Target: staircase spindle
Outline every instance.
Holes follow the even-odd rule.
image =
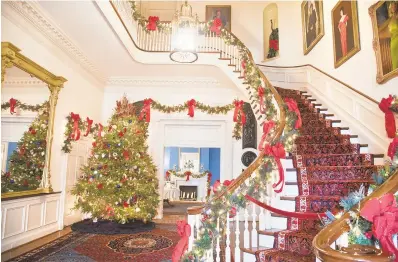
[[[234,256],[235,262],[240,262],[241,258],[240,241],[240,227],[239,229],[240,218],[239,220],[240,213],[238,208],[236,213],[235,220],[235,249]]]
[[[265,210],[265,229],[271,229],[271,212],[269,210]],[[271,205],[271,199],[268,197],[266,197],[266,200],[265,200],[268,205]]]
[[[245,221],[244,224],[244,248],[250,248],[250,235],[248,223],[249,214],[248,213],[248,207],[245,207],[244,214]]]
[[[258,247],[258,234],[256,226],[256,216],[257,218],[256,210],[256,206],[253,202],[252,205],[252,223],[251,240],[251,246],[254,247]]]
[[[218,218],[217,221],[217,230],[218,232],[216,246],[216,262],[220,262],[221,261],[220,254],[221,250],[220,245],[220,235],[221,237],[220,230],[220,218]]]
[[[259,221],[259,229],[260,231],[264,231],[266,228],[266,216],[263,208],[260,208]],[[264,246],[265,238],[266,238],[263,234],[259,235],[259,241],[258,245],[260,246]],[[265,199],[263,195],[262,195],[260,200],[261,202],[265,202]]]
[[[231,261],[231,256],[230,239],[230,218],[228,213],[227,215],[226,232],[226,239],[225,256],[225,261]]]
[[[193,246],[194,239],[194,235],[195,225],[196,219],[194,218],[198,215],[188,215],[188,224],[190,225],[191,229],[191,234],[189,238],[188,247],[188,251],[191,251]]]

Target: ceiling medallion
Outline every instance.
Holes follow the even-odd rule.
[[[175,62],[182,63],[194,63],[196,60],[197,62],[198,57],[197,53],[186,51],[174,51],[170,53],[170,59]]]

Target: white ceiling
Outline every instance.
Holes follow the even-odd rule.
[[[142,64],[134,61],[121,42],[116,34],[109,25],[101,12],[93,2],[89,1],[38,1],[39,5],[50,17],[65,34],[77,45],[92,64],[97,68],[104,79],[119,77],[127,77],[131,76],[138,77],[162,77],[162,76],[183,78],[212,78],[217,79],[222,87],[227,87],[236,88],[233,83],[221,70],[214,66],[192,65],[152,65]]]

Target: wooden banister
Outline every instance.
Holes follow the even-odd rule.
[[[385,262],[392,261],[391,258],[380,250],[374,253],[366,254],[366,252],[360,252],[361,247],[366,250],[366,246],[362,246],[356,245],[353,249],[347,248],[342,251],[332,249],[330,246],[345,232],[349,231],[349,227],[345,219],[350,219],[350,215],[347,211],[341,217],[325,227],[317,234],[313,240],[313,245],[315,254],[321,261],[332,262],[350,261],[373,262]],[[363,207],[365,203],[374,198],[379,198],[388,193],[394,193],[398,191],[398,170],[391,177],[380,186],[370,195],[365,198],[360,202],[359,206]],[[358,205],[353,207],[353,211],[358,209]]]

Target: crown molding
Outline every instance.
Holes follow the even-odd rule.
[[[73,40],[69,38],[65,32],[63,32],[61,28],[57,26],[55,22],[50,18],[51,16],[44,11],[36,1],[2,1],[2,13],[7,17],[15,21],[16,17],[11,14],[3,11],[8,7],[19,15],[19,18],[23,18],[27,22],[35,27],[44,36],[64,52],[74,61],[81,66],[96,79],[103,83],[107,80],[102,72],[88,59],[84,53]]]
[[[140,78],[136,77],[110,77],[106,83],[107,86],[185,86],[190,85],[188,86],[207,87],[211,87],[220,86],[220,82],[213,78],[196,78],[192,77],[188,78],[172,78],[168,77],[162,78],[144,77]]]
[[[7,77],[7,75],[3,83],[3,87],[7,87],[11,86],[15,87],[16,86],[20,86],[39,87],[47,87],[47,84],[40,80],[36,78],[30,77]]]

